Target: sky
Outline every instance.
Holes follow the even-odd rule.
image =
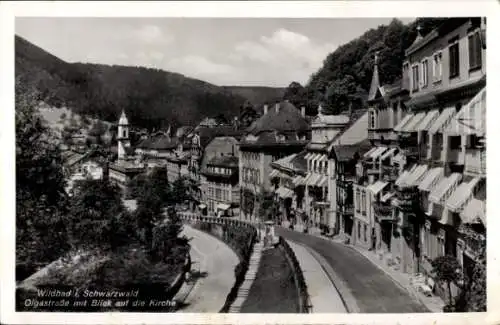
[[[54,18],[20,17],[15,20],[15,33],[67,62],[78,62],[150,67],[179,73],[218,85],[266,86],[285,87],[293,81],[297,81],[303,84],[307,83],[310,75],[319,69],[327,55],[338,47],[361,35],[367,30],[391,22],[390,18],[208,18]],[[412,22],[415,18],[397,18],[405,23]]]

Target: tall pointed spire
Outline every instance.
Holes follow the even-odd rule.
[[[374,63],[374,67],[371,84],[369,92],[368,99],[370,101],[374,99],[379,89],[380,85],[378,70],[378,58],[379,52],[377,51],[375,52]]]

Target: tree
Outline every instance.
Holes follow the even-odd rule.
[[[189,199],[189,189],[187,185],[186,186],[187,180],[185,177],[178,177],[180,178],[176,179],[172,185],[172,189],[171,198],[173,203],[182,203],[186,200]]]
[[[448,306],[453,306],[454,302],[452,293],[451,288],[451,283],[457,283],[463,279],[463,276],[461,271],[461,267],[459,263],[456,258],[450,255],[445,255],[435,258],[432,262],[433,271],[436,275],[436,280],[439,282],[444,282],[447,286],[449,299]]]
[[[283,97],[283,100],[288,100],[295,106],[300,108],[302,106],[306,105],[307,100],[306,95],[306,89],[298,82],[294,81],[290,83],[290,84],[285,90]]]
[[[486,279],[486,246],[484,246],[479,256],[473,271],[472,278],[470,282],[469,289],[467,293],[466,298],[467,303],[465,311],[470,312],[486,312],[486,296],[487,298],[486,290],[487,286]]]
[[[342,111],[348,109],[350,101],[350,95],[354,94],[357,88],[355,80],[351,75],[345,75],[342,79],[338,79],[333,81],[329,85],[325,95],[325,114],[330,114],[334,115],[338,114]]]
[[[239,124],[240,128],[248,128],[259,116],[258,112],[257,111],[250,101],[246,101],[241,107],[240,109]]]
[[[32,89],[27,89],[16,80],[15,114],[16,150],[16,278],[21,279],[33,272],[35,268],[49,262],[58,257],[69,249],[66,215],[67,197],[64,189],[65,185],[61,153],[57,145],[56,137],[47,127],[35,108],[39,94]]]
[[[115,249],[117,227],[125,210],[122,202],[120,189],[115,185],[110,183],[106,180],[95,180],[89,179],[78,183],[74,190],[74,194],[70,203],[71,227],[71,236],[74,246],[86,249]],[[125,236],[128,234],[120,234]]]

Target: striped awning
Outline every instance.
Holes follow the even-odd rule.
[[[285,187],[279,187],[276,191],[276,195],[277,193],[279,197],[284,198],[292,198],[294,194],[295,193],[291,190]]]
[[[404,181],[405,185],[410,186],[416,186],[420,184],[420,182],[423,178],[429,166],[425,165],[420,165],[415,168],[415,169]]]
[[[424,177],[419,186],[418,185],[419,190],[423,191],[430,192],[434,187],[440,180],[444,175],[444,168],[440,167],[436,167],[429,170]]]
[[[486,132],[486,88],[484,88],[454,117],[445,132],[451,135],[467,135],[474,134],[478,136],[484,136]]]
[[[313,154],[311,153],[307,153],[304,157],[305,161],[306,160],[310,159]]]
[[[457,185],[460,180],[461,180],[462,176],[460,173],[454,173],[449,176],[445,178],[443,178],[431,192],[429,195],[429,201],[438,204],[440,204],[442,200],[446,193],[447,193],[454,188],[453,187]]]
[[[374,151],[378,149],[378,147],[374,147],[372,148],[362,156],[365,158],[368,158]]]
[[[378,181],[368,186],[367,189],[371,191],[374,195],[377,195],[383,188],[389,184],[388,182]]]
[[[474,188],[481,179],[477,177],[466,183],[461,183],[456,189],[450,196],[446,202],[446,206],[450,211],[458,213],[464,208],[466,203],[472,197]]]
[[[382,196],[380,200],[380,201],[385,203],[386,202],[390,199],[395,195],[395,192],[388,192]]]
[[[273,169],[269,175],[270,179],[271,178],[279,177],[280,173],[279,170],[275,169]]]
[[[370,156],[373,160],[376,160],[382,153],[386,151],[387,147],[378,147],[375,151],[374,150]]]
[[[416,130],[419,131],[428,131],[428,130],[432,124],[437,118],[439,116],[439,112],[436,108],[436,110],[432,110],[428,112],[422,121],[417,125]]]
[[[417,131],[416,128],[421,121],[425,118],[425,114],[424,112],[420,112],[415,115],[401,128],[401,132],[415,132]]]
[[[295,177],[292,181],[292,183],[296,186],[304,185],[304,182],[305,178],[303,176],[299,175]]]
[[[319,162],[324,162],[328,160],[327,156],[324,154],[318,154],[319,156],[317,160]]]
[[[445,109],[444,109],[439,116],[429,128],[428,132],[433,134],[438,132],[442,132],[443,130],[448,124],[454,115],[455,115],[456,111],[455,107],[449,107]]]
[[[410,170],[406,170],[402,172],[396,180],[395,183],[396,186],[400,186],[404,185],[404,183],[407,177],[414,171],[417,166],[415,164]]]
[[[230,209],[231,205],[230,207],[230,204],[224,203],[220,203],[215,207],[220,210],[225,210],[223,211]]]
[[[397,132],[401,132],[403,127],[407,124],[414,115],[413,113],[409,113],[394,127],[394,131]]]
[[[308,177],[306,185],[309,186],[319,186],[317,185],[321,178],[321,175],[319,174],[313,173],[309,175],[311,176],[309,177]]]
[[[324,187],[328,186],[328,178],[325,176],[321,176],[320,180],[318,181],[318,185],[316,186],[320,187]]]
[[[486,202],[478,199],[472,198],[466,205],[462,212],[460,214],[461,220],[462,218],[462,223],[467,224],[474,224],[481,223],[486,226]]]
[[[392,155],[394,154],[394,152],[398,149],[396,148],[390,148],[390,149],[385,152],[382,156],[381,154],[380,160],[382,160],[382,161],[386,159]]]

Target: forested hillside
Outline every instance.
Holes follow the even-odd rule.
[[[262,102],[280,97],[282,89],[262,87],[233,87],[221,87],[205,82],[162,70],[139,67],[113,66],[95,64],[67,63],[20,37],[16,36],[15,50],[17,55],[15,61],[17,83],[27,89],[32,88],[38,90],[42,100],[57,107],[66,106],[83,115],[89,115],[113,122],[121,110],[125,110],[135,125],[152,128],[164,126],[168,124],[179,125],[194,125],[207,116],[223,115],[228,118],[239,114],[242,105],[251,97],[251,101],[258,99]]]
[[[410,46],[417,36],[417,23],[420,27],[423,36],[439,25],[446,18],[421,18],[407,25],[396,19],[392,20],[389,25],[382,25],[375,29],[371,29],[359,37],[339,47],[325,58],[323,65],[319,70],[312,75],[308,83],[303,88],[298,82],[292,82],[285,92],[285,97],[297,105],[303,103],[307,105],[309,113],[315,110],[319,102],[323,102],[326,110],[330,113],[336,113],[346,109],[352,96],[360,96],[367,93],[371,82],[375,52],[379,51],[379,76],[382,84],[390,84],[401,78],[402,64],[404,57],[404,51]]]

